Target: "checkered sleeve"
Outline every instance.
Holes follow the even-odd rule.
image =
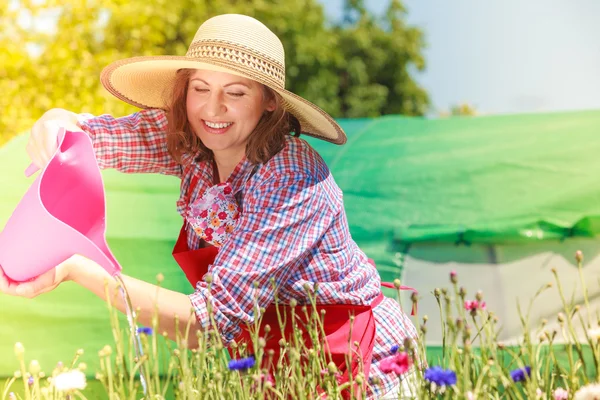
[[[156,109],[143,110],[121,118],[115,118],[109,115],[93,116],[82,114],[79,119],[79,127],[90,135],[100,168],[113,168],[126,173],[158,173],[178,176],[182,176],[182,168],[169,154],[166,141],[167,123],[165,111]]]
[[[209,269],[213,283],[199,282],[194,293],[190,297],[198,319],[203,328],[211,326],[206,303],[210,303],[216,326],[224,343],[229,344],[241,331],[240,325],[254,322],[254,306],[266,307],[274,302],[274,293],[269,279],[274,278],[276,285],[280,286],[291,278],[318,244],[334,218],[321,183],[313,177],[291,172],[284,174],[273,174],[244,196],[244,212],[234,231],[220,250],[215,262]]]

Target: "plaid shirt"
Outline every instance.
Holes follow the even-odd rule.
[[[209,291],[206,282],[198,282],[194,293],[189,296],[200,324],[206,328],[209,324],[206,302],[211,301],[215,319],[224,343],[228,343],[241,331],[240,324],[254,322],[254,301],[265,308],[275,300],[269,279],[274,278],[278,289],[278,300],[286,304],[293,298],[301,304],[307,301],[304,284],[319,283],[317,303],[369,305],[380,292],[380,280],[377,270],[368,262],[368,258],[351,238],[343,205],[342,193],[321,157],[304,140],[289,136],[283,149],[266,163],[255,168],[245,159],[240,162],[228,179],[234,191],[242,194],[242,214],[233,231],[220,249],[213,265],[208,268],[213,280]],[[92,137],[100,168],[114,168],[127,173],[142,172],[175,175],[181,178],[181,195],[177,203],[179,213],[184,215],[188,204],[213,185],[213,169],[210,162],[193,162],[194,156],[189,156],[179,165],[168,154],[165,137],[167,121],[162,110],[144,110],[125,117],[116,119],[107,115],[96,117],[82,115],[80,126]],[[380,396],[400,383],[394,374],[383,374],[378,366],[380,360],[390,355],[390,348],[395,344],[402,344],[405,338],[417,336],[414,326],[395,300],[385,299],[374,311],[377,328],[371,377],[378,377],[383,383],[374,388],[373,396]],[[188,244],[191,250],[199,246],[199,238],[188,225]],[[198,182],[188,199],[186,194],[194,175]]]

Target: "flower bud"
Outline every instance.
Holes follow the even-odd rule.
[[[37,375],[40,373],[41,369],[39,362],[36,360],[32,360],[30,363],[29,368],[29,372],[33,375]]]
[[[363,374],[359,373],[356,377],[355,380],[358,385],[362,385],[364,382],[364,378]]]
[[[333,375],[338,372],[338,370],[336,365],[333,361],[328,364],[328,372],[332,375]]]
[[[401,281],[398,279],[394,279],[393,283],[395,288],[398,289],[400,289],[401,285]]]
[[[476,293],[475,297],[478,302],[481,302],[483,299],[483,292],[480,290],[479,289]]]
[[[575,254],[575,260],[579,263],[581,263],[582,262],[584,258],[583,253],[581,250],[577,250]]]
[[[454,270],[453,269],[450,273],[450,279],[451,283],[456,284],[458,281],[457,276],[457,272]]]
[[[458,330],[461,330],[463,327],[463,320],[461,318],[457,318],[456,322],[456,326]]]
[[[19,342],[16,342],[14,346],[14,350],[15,354],[17,357],[21,357],[24,353],[25,350],[23,345]]]
[[[418,292],[414,291],[411,294],[411,300],[413,303],[417,303],[418,301]]]

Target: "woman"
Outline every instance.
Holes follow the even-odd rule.
[[[285,90],[284,48],[279,40],[267,27],[249,16],[223,15],[211,18],[200,27],[185,56],[138,57],[115,62],[102,71],[101,82],[113,95],[144,110],[123,118],[82,116],[58,109],[49,111],[33,127],[27,150],[35,164],[43,167],[56,149],[56,123],[70,130],[82,130],[91,136],[100,166],[127,172],[148,172],[175,175],[181,178],[181,195],[176,206],[184,221],[173,255],[196,291],[189,296],[160,288],[159,300],[160,323],[173,338],[176,330],[174,315],[187,315],[192,304],[198,329],[209,328],[208,308],[212,309],[223,344],[248,339],[246,326],[255,322],[254,303],[266,309],[263,319],[273,319],[274,292],[269,281],[274,278],[279,303],[308,303],[306,288],[318,283],[316,301],[322,308],[336,307],[336,313],[325,313],[327,342],[333,349],[343,336],[347,347],[348,329],[337,329],[327,319],[336,314],[348,323],[350,313],[355,315],[352,340],[359,342],[365,373],[382,382],[369,388],[368,396],[395,395],[403,385],[395,374],[384,374],[378,365],[394,345],[417,336],[413,325],[394,300],[382,298],[377,270],[350,237],[340,191],[321,157],[303,140],[296,137],[301,133],[342,145],[346,140],[344,132],[330,116],[305,99]],[[52,289],[64,281],[72,280],[104,298],[105,271],[92,261],[75,256],[30,283],[15,284],[3,278],[0,283],[2,292],[31,297]],[[156,286],[128,277],[123,277],[141,322],[150,325]]]

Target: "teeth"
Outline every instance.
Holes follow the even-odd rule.
[[[215,123],[207,121],[203,121],[207,124],[206,125],[212,128],[219,129],[224,128],[232,124],[233,123]]]

